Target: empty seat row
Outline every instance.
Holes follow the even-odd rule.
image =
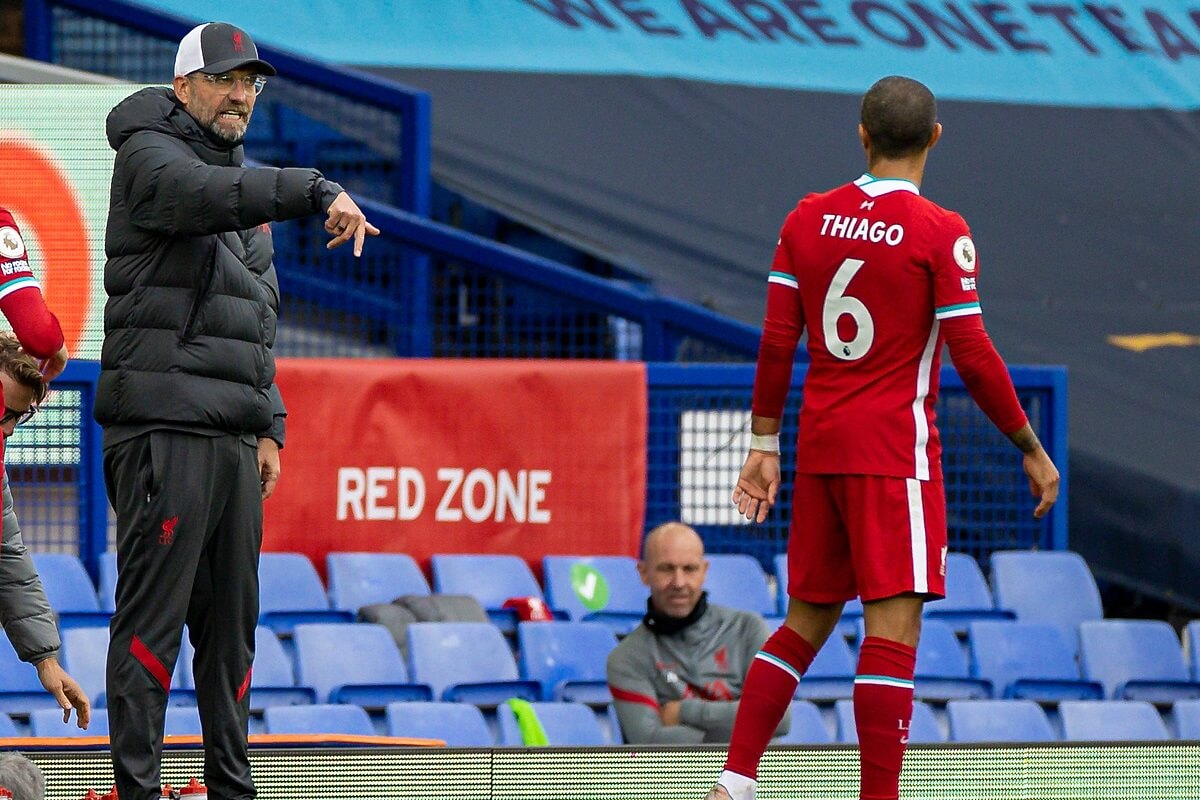
[[[407,663],[386,627],[368,623],[305,623],[294,628],[295,664],[271,629],[259,625],[256,631],[256,655],[251,680],[251,708],[257,711],[269,706],[341,702],[381,708],[393,700],[461,700],[489,706],[514,696],[532,700],[576,700],[599,704],[610,703],[604,672],[605,658],[617,642],[610,629],[595,623],[522,623],[518,636],[521,656],[520,667],[499,629],[485,623],[415,623],[409,626]],[[98,707],[104,707],[105,667],[109,636],[107,628],[80,628],[63,631],[62,663]],[[55,700],[43,691],[33,666],[20,662],[6,637],[0,634],[0,669],[6,677],[0,684],[0,711],[24,712],[53,705]],[[184,636],[172,679],[172,702],[194,703],[193,648]]]
[[[494,735],[479,707],[463,703],[414,702],[394,702],[385,707],[383,734],[394,737],[440,740],[450,746],[469,747],[522,746],[524,742],[514,711],[506,705],[497,709],[498,735]],[[351,735],[374,736],[380,733],[364,707],[348,704],[319,704],[304,706],[276,706],[265,709],[263,732],[272,735]],[[531,704],[550,744],[568,746],[597,746],[610,744],[591,709],[579,703],[538,703]],[[40,709],[29,714],[29,735],[35,737],[103,737],[109,735],[108,709],[93,709],[88,730],[79,729],[74,719],[64,724],[61,709]],[[199,712],[195,706],[172,705],[167,707],[164,731],[167,736],[198,736],[202,733]],[[0,713],[0,737],[17,737],[22,733],[8,714]]]
[[[1082,645],[1078,657],[1059,628],[1053,624],[1015,621],[978,621],[969,623],[965,646],[946,621],[925,619],[917,649],[915,692],[918,698],[940,701],[967,698],[1022,698],[1045,702],[1094,699],[1139,699],[1165,705],[1179,699],[1200,698],[1200,676],[1186,664],[1180,640],[1167,622],[1156,620],[1098,620],[1081,623],[1078,637]],[[797,697],[828,700],[851,696],[856,662],[848,642],[835,635],[828,640],[797,687]],[[1200,623],[1190,623],[1187,636],[1200,637]]]
[[[1030,700],[952,700],[945,705],[946,731],[930,706],[920,701],[915,702],[907,740],[914,744],[949,742],[994,743],[1045,742],[1060,740],[1081,741],[1135,741],[1168,739],[1172,735],[1163,717],[1153,705],[1142,701],[1066,701],[1059,705],[1056,725],[1040,705]],[[835,703],[832,725],[816,704],[806,700],[793,700],[790,732],[775,742],[782,744],[858,743],[853,707],[851,700],[843,699]],[[1200,700],[1180,700],[1170,710],[1177,739],[1200,739]]]
[[[647,591],[637,573],[636,560],[628,556],[545,556],[542,561],[544,590],[524,560],[514,555],[433,555],[430,561],[432,586],[414,560],[403,553],[330,553],[326,556],[328,590],[310,560],[299,553],[263,553],[259,563],[263,621],[279,632],[300,621],[337,621],[369,604],[389,602],[400,595],[438,593],[471,595],[479,601],[496,622],[510,631],[515,617],[503,605],[512,597],[538,597],[571,620],[595,619],[611,624],[620,634],[635,626],[644,613]],[[946,564],[947,598],[926,605],[926,615],[948,621],[962,634],[968,621],[1013,618],[1057,624],[1068,634],[1082,621],[1103,618],[1097,585],[1085,561],[1073,552],[1004,551],[991,554],[991,586],[973,557],[960,553],[948,553]],[[786,613],[787,558],[781,554],[773,560],[778,589],[774,591],[756,559],[743,554],[712,554],[706,584],[712,602],[773,617]],[[78,558],[67,554],[35,554],[35,559],[53,605],[63,615],[64,623],[88,622],[112,611],[115,592],[116,559],[111,551],[102,557],[98,590],[93,591]],[[845,607],[845,626],[852,626],[863,610],[857,599]]]
[[[915,702],[907,740],[914,744],[949,742],[992,743],[1033,743],[1057,741],[1156,741],[1171,738],[1171,731],[1153,705],[1142,701],[1067,701],[1058,706],[1061,735],[1040,705],[1030,700],[955,700],[946,705],[947,732],[943,731],[929,705]],[[498,707],[496,736],[477,706],[465,703],[393,702],[385,706],[383,731],[387,736],[441,740],[453,747],[520,746],[526,744],[514,711],[506,704]],[[379,732],[364,707],[350,704],[304,706],[275,706],[264,711],[264,733],[278,735],[301,734],[374,736]],[[530,704],[551,746],[599,746],[610,744],[591,709],[580,703],[535,702]],[[817,706],[808,700],[793,701],[792,722],[789,732],[773,741],[777,744],[857,743],[853,706],[849,699],[836,702],[833,730]],[[44,708],[30,714],[30,735],[37,737],[107,736],[108,718],[106,709],[95,709],[88,731],[62,721],[61,710]],[[1200,740],[1200,699],[1176,702],[1171,712],[1177,739]],[[199,711],[192,706],[171,706],[167,708],[166,735],[200,735]],[[18,736],[20,731],[8,716],[0,713],[0,736]]]

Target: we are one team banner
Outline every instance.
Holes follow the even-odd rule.
[[[437,553],[515,553],[537,564],[544,553],[637,555],[642,533],[646,487],[647,391],[645,365],[601,362],[510,360],[280,359],[277,380],[290,414],[279,489],[265,504],[265,549],[304,552],[320,565],[329,551],[405,552],[420,560]]]
[[[447,0],[416,2],[372,0],[355,4],[355,25],[329,25],[344,14],[343,0],[275,0],[238,7],[231,20],[248,29],[260,42],[336,63],[379,66],[667,76],[770,87],[858,93],[883,74],[904,74],[926,81],[941,98],[1077,106],[1200,109],[1200,4],[1186,0],[1129,0],[1125,2],[968,2],[932,0]],[[228,4],[220,0],[152,0],[142,3],[198,20],[231,18]]]

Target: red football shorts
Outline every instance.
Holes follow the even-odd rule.
[[[788,547],[788,595],[812,603],[843,602],[858,596],[865,602],[913,592],[935,598],[944,597],[947,538],[944,488],[941,480],[919,481],[915,479],[865,475],[822,475],[798,473],[795,479]]]

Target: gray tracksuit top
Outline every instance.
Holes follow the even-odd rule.
[[[746,671],[768,637],[767,625],[759,615],[711,604],[699,620],[683,630],[669,635],[654,634],[643,623],[625,637],[607,658],[607,678],[625,739],[628,743],[692,743],[729,741]],[[663,726],[658,711],[660,704],[681,699],[679,726]],[[790,724],[790,714],[781,722],[776,735],[786,733]]]

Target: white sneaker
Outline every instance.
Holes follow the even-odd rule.
[[[756,788],[756,782],[734,773],[723,772],[719,781],[732,782],[733,791],[725,783],[719,782],[714,786],[706,796],[705,800],[755,800]]]

